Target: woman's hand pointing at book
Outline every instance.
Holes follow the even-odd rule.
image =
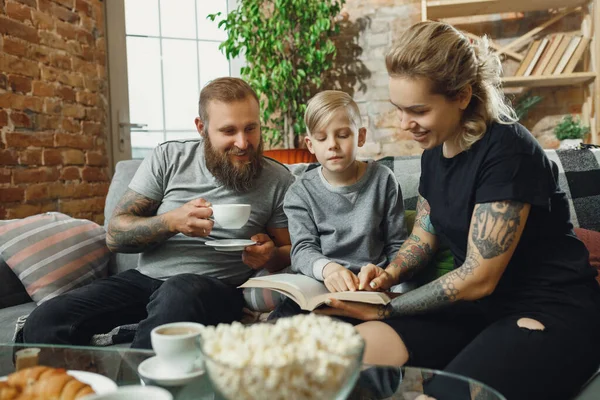
[[[372,291],[386,291],[395,284],[394,279],[386,270],[373,264],[368,264],[363,266],[358,274],[359,284],[359,290]]]

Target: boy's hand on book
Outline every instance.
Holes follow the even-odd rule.
[[[323,271],[324,283],[327,288],[331,292],[354,291],[358,289],[359,279],[353,272],[341,265],[336,263],[331,262],[328,263]]]
[[[359,290],[372,291],[387,291],[394,283],[392,276],[385,271],[384,269],[373,264],[368,264],[362,267],[358,275],[359,281]]]
[[[261,233],[251,237],[251,240],[258,242],[254,245],[246,247],[242,254],[242,262],[253,269],[258,269],[263,268],[272,257],[275,251],[276,247],[269,235]]]

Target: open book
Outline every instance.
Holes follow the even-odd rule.
[[[283,294],[293,300],[304,310],[311,311],[325,303],[327,299],[332,298],[340,300],[386,305],[391,299],[386,293],[361,291],[330,292],[324,284],[310,277],[299,274],[288,274],[287,273],[251,278],[239,287],[241,288],[264,288],[273,290]]]

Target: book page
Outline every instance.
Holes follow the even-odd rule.
[[[306,306],[307,299],[324,294],[330,293],[324,284],[310,277],[299,274],[276,274],[272,275],[252,278],[239,287],[260,287],[272,289],[280,289],[279,292],[291,298],[295,301],[302,307]]]

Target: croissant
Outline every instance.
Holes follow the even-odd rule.
[[[75,378],[65,373],[63,374],[50,376],[45,379],[41,379],[23,391],[23,394],[45,399],[50,400],[75,400],[93,392],[90,386],[79,381]]]
[[[6,382],[0,382],[0,400],[15,400],[20,393],[20,390],[12,386],[11,386]]]
[[[53,368],[41,366],[27,368],[9,375],[7,384],[17,390],[17,395],[12,397],[0,397],[0,400],[70,400],[78,399],[94,392],[90,386],[67,374],[66,370],[58,368]]]
[[[40,380],[56,374],[66,374],[66,369],[54,368],[43,366],[36,366],[34,367],[26,368],[17,372],[10,374],[7,381],[9,385],[16,387],[22,391],[29,386]]]

